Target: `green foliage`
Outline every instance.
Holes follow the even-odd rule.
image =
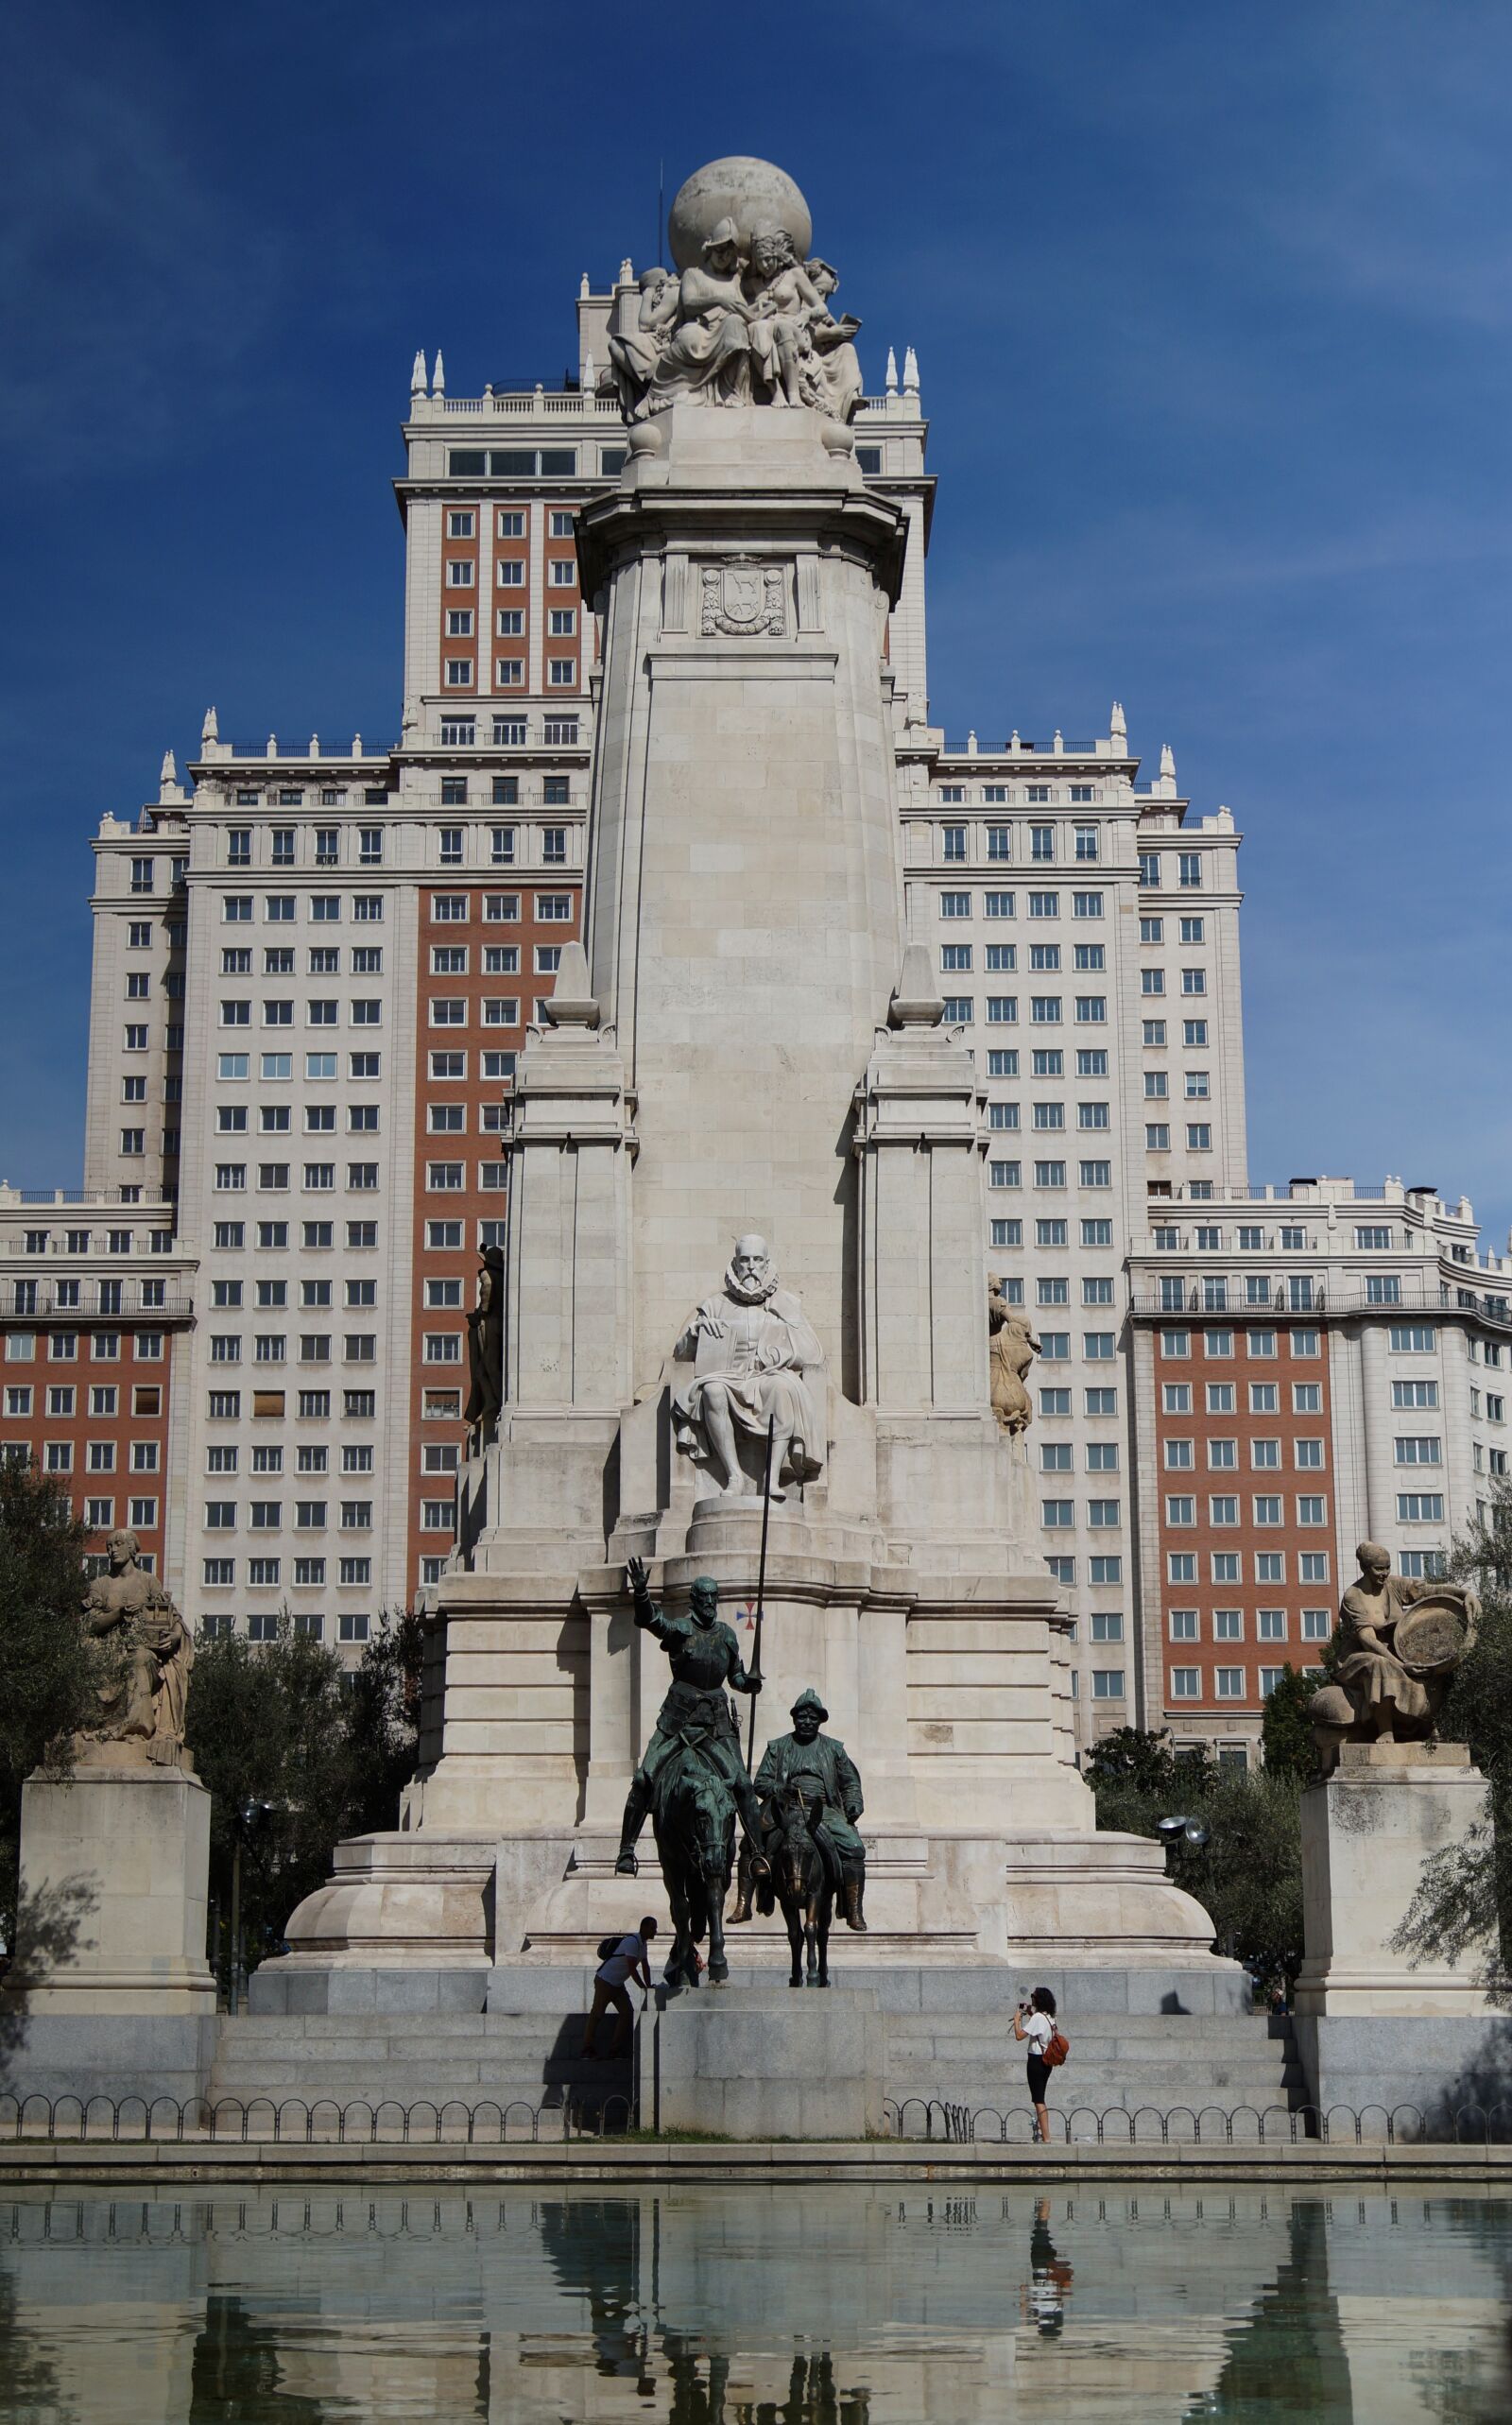
[[[1167,1798],[1177,1793],[1179,1773],[1185,1775],[1187,1763],[1177,1763],[1168,1734],[1124,1726],[1101,1737],[1085,1761],[1083,1774],[1098,1797],[1100,1811],[1104,1793],[1130,1791]],[[1175,1804],[1168,1799],[1165,1807],[1175,1809]]]
[[[66,1490],[34,1469],[0,1466],[0,1937],[13,1943],[22,1784],[34,1768],[61,1772],[73,1730],[95,1714],[104,1662],[80,1624],[87,1583],[83,1563],[87,1531],[73,1519]]]
[[[1397,1942],[1423,1961],[1477,1960],[1492,1994],[1501,2002],[1512,2001],[1512,1481],[1494,1482],[1485,1519],[1456,1539],[1450,1563],[1452,1576],[1473,1587],[1482,1603],[1478,1640],[1453,1677],[1438,1725],[1445,1739],[1465,1743],[1490,1787],[1490,1820],[1430,1860]]]
[[[1213,1919],[1216,1944],[1263,1978],[1294,1977],[1302,1956],[1298,1778],[1288,1772],[1228,1770],[1202,1755],[1176,1757],[1166,1736],[1125,1728],[1104,1738],[1090,1756],[1084,1771],[1094,1789],[1099,1828],[1151,1835],[1159,1819],[1181,1814],[1207,1828],[1209,1842],[1199,1847],[1181,1836],[1168,1852],[1168,1874],[1208,1910]]]
[[[224,1917],[229,1910],[233,1854],[241,1841],[241,1901],[249,1968],[276,1947],[294,1906],[326,1881],[337,1839],[396,1823],[399,1794],[415,1766],[421,1619],[383,1619],[354,1675],[347,1676],[335,1652],[295,1632],[285,1617],[275,1641],[254,1645],[236,1635],[200,1644],[191,1684],[187,1734],[198,1772],[213,1795],[211,1879]]]
[[[1287,1664],[1280,1681],[1266,1698],[1263,1721],[1262,1741],[1265,1772],[1269,1775],[1290,1777],[1302,1786],[1312,1780],[1317,1770],[1317,1756],[1310,1721],[1311,1703],[1322,1678],[1316,1676],[1298,1672]]]

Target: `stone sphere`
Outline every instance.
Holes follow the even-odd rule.
[[[697,170],[684,181],[673,200],[667,228],[672,259],[679,271],[701,263],[703,246],[721,218],[731,217],[739,232],[743,249],[748,251],[752,231],[760,225],[782,225],[792,237],[799,260],[806,259],[812,249],[812,218],[802,194],[792,180],[775,164],[754,158],[737,156],[717,160]]]

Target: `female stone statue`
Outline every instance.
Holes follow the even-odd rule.
[[[810,318],[809,335],[828,396],[828,407],[841,423],[849,423],[859,410],[864,391],[863,377],[853,340],[862,324],[849,313],[836,318],[828,308],[829,299],[836,290],[839,277],[831,265],[816,255],[805,264],[806,274],[822,308]]]
[[[742,284],[742,261],[734,220],[721,219],[702,246],[703,265],[687,269],[674,287],[669,282],[643,318],[651,331],[671,330],[662,347],[646,398],[646,409],[654,413],[682,400],[721,404],[747,401],[750,387],[748,305]]]
[[[1024,1382],[1035,1356],[1040,1352],[1040,1343],[1023,1312],[1008,1304],[1000,1284],[989,1281],[988,1305],[990,1335],[990,1404],[1001,1428],[1012,1436],[1026,1431],[1032,1419],[1032,1403]]]

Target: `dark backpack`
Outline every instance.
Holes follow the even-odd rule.
[[[607,1961],[618,1952],[622,1939],[620,1935],[610,1935],[600,1940],[597,1949],[597,1956],[600,1962]]]

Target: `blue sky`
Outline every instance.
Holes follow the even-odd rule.
[[[670,190],[701,160],[737,149],[777,158],[803,184],[875,385],[887,343],[918,347],[940,492],[931,557],[932,711],[952,736],[1102,732],[1115,694],[1149,772],[1165,739],[1197,814],[1228,801],[1242,825],[1251,1176],[1263,1180],[1325,1170],[1464,1188],[1499,1246],[1512,1212],[1505,951],[1512,212],[1505,134],[1512,16],[1503,2],[1062,0],[702,9],[323,0],[234,11],[163,1],[22,0],[10,12],[0,116],[4,645],[0,699],[5,839],[0,1178],[67,1184],[80,1172],[91,837],[100,815],[151,796],[163,747],[187,754],[211,699],[226,734],[394,733],[399,688],[401,531],[389,492],[414,348],[444,346],[453,392],[558,375],[571,354],[576,282],[651,252],[659,158]]]

